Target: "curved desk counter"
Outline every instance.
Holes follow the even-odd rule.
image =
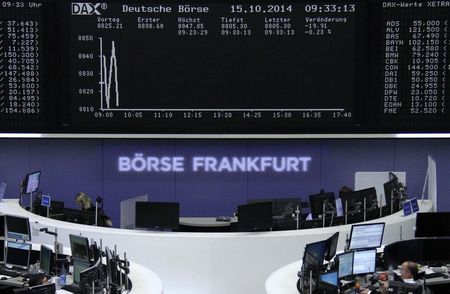
[[[346,234],[350,231],[351,225],[312,229],[285,231],[245,233],[191,233],[138,231],[82,225],[54,220],[32,214],[21,208],[15,198],[0,203],[0,212],[10,214],[20,215],[29,217],[32,229],[33,242],[52,244],[54,240],[52,236],[38,232],[39,228],[46,227],[50,229],[58,228],[58,238],[65,246],[69,246],[68,234],[80,234],[97,241],[101,238],[104,244],[117,245],[119,253],[126,252],[129,259],[155,271],[164,283],[164,294],[180,293],[187,294],[230,294],[263,293],[266,278],[277,269],[300,258],[305,244],[327,238],[337,231],[341,232],[338,244],[338,250],[343,250]],[[389,243],[400,240],[401,231],[404,239],[412,238],[415,215],[404,217],[402,211],[392,215],[371,222],[386,222],[384,239],[383,243]],[[431,211],[431,202],[425,201],[421,206],[421,211]]]
[[[297,260],[282,267],[273,272],[267,279],[265,283],[265,289],[267,294],[299,294],[296,286],[298,279],[297,272],[300,270],[301,260],[299,260],[303,255],[304,246],[298,251],[302,254],[298,256]],[[404,217],[402,210],[391,216],[371,221],[369,222],[386,222],[385,232],[383,239],[383,244],[389,244],[393,242],[392,238],[398,237],[397,241],[400,239],[406,240],[414,238],[413,226],[415,226],[415,214]],[[432,206],[431,201],[425,200],[423,201],[419,201],[420,212],[427,212],[432,210]],[[345,234],[350,232],[351,225],[343,226],[348,228],[346,232],[342,232],[344,235],[339,237],[339,242],[337,251],[342,251],[345,244],[342,244],[341,241],[345,242],[345,238]],[[400,237],[400,230],[397,236],[393,236],[392,226],[397,223],[399,230],[401,227],[401,238]],[[309,243],[316,241],[312,239]]]

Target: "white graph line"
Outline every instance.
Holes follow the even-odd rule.
[[[102,38],[99,38],[100,46],[100,56],[99,54],[100,62],[100,87],[101,105],[101,109],[103,109],[103,100],[106,104],[106,109],[110,109],[111,95],[111,86],[112,82],[113,72],[114,70],[114,81],[115,89],[114,87],[115,95],[115,106],[118,107],[119,105],[119,94],[118,73],[117,60],[116,56],[115,43],[116,42],[112,41],[111,52],[109,63],[109,69],[108,71],[107,59],[103,51],[103,43]]]

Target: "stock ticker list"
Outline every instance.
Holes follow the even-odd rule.
[[[386,123],[409,124],[415,122],[422,125],[437,126],[449,123],[449,85],[450,63],[449,53],[450,45],[449,31],[450,21],[450,1],[423,1],[419,2],[383,1],[383,45],[382,50],[383,54],[382,61],[383,68],[382,72],[383,118]]]
[[[24,120],[33,120],[40,117],[42,109],[42,98],[41,94],[42,78],[41,74],[42,68],[41,58],[42,42],[42,31],[41,26],[42,6],[40,2],[28,1],[1,1],[0,6],[0,120],[4,123],[11,121]]]
[[[348,2],[336,4],[277,3],[251,4],[214,3],[210,4],[160,4],[136,2],[74,3],[70,6],[70,47],[71,113],[74,123],[140,124],[144,121],[152,122],[185,121],[257,123],[279,125],[326,124],[330,122],[351,126],[353,121],[355,62],[356,17],[358,5]]]

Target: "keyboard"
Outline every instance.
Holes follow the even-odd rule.
[[[80,289],[79,285],[75,284],[68,284],[70,285],[66,285],[62,287],[62,289],[72,293],[80,293]]]
[[[0,268],[0,275],[9,276],[9,277],[13,277],[13,278],[21,276],[21,273],[19,273],[13,270],[4,268]]]
[[[429,273],[431,274],[426,274],[423,276],[427,279],[442,277],[447,276],[442,273]]]

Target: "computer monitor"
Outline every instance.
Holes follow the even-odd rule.
[[[31,244],[8,241],[7,243],[6,252],[6,264],[8,264],[14,267],[20,268],[26,270],[28,269],[29,265],[30,256],[31,250]]]
[[[366,224],[352,225],[350,236],[350,241],[349,250],[367,249],[372,248],[377,248],[381,246],[383,238],[385,223],[369,223],[371,224]]]
[[[101,259],[99,259],[94,265],[80,272],[80,280],[79,284],[80,286],[80,290],[84,293],[88,293],[87,288],[87,287],[91,287],[92,283],[97,281],[101,278],[101,274],[102,266]]]
[[[39,258],[40,265],[40,269],[46,274],[50,274],[51,270],[51,261],[52,249],[44,245],[41,245],[40,248],[40,260]]]
[[[135,224],[136,228],[159,229],[170,229],[175,230],[179,228],[179,203],[173,202],[141,202],[139,200],[136,204],[135,218],[136,218]]]
[[[91,211],[81,210],[69,208],[64,208],[63,212],[64,216],[64,220],[68,222],[71,222],[80,224],[91,225],[95,224],[95,211]]]
[[[36,171],[26,175],[22,192],[27,194],[35,192],[39,189],[39,186],[41,173],[40,171]]]
[[[366,207],[365,205],[366,210],[373,210],[377,208],[378,206],[378,201],[377,192],[375,187],[365,189],[361,190],[358,191],[361,193],[361,198],[363,205],[364,203],[364,198],[366,201]]]
[[[29,294],[55,294],[56,292],[56,284],[54,283],[49,283],[51,284],[46,284],[34,286],[29,288]]]
[[[5,240],[1,240],[0,238],[0,263],[4,263],[5,261]]]
[[[326,252],[327,252],[328,244],[328,240],[322,240],[324,241],[313,242],[315,243],[310,243],[305,246],[305,253],[307,252],[314,256],[318,261],[320,265],[323,265],[324,260]]]
[[[89,242],[87,238],[85,237],[80,236],[76,235],[69,235],[71,249],[72,257],[74,260],[78,260],[88,262],[90,261],[89,250]]]
[[[415,236],[416,238],[421,237],[450,237],[450,212],[418,212],[416,218],[416,222],[415,227],[416,225]]]
[[[302,268],[301,272],[302,272],[300,283],[301,293],[315,293],[318,285],[319,277],[319,268],[320,266],[318,261],[313,255],[306,251],[303,258]]]
[[[312,216],[314,219],[319,217],[323,212],[323,205],[325,202],[325,208],[327,211],[332,209],[333,207],[335,210],[335,196],[333,192],[326,192],[328,193],[324,193],[309,195],[310,207],[311,212]]]
[[[395,178],[383,184],[385,195],[386,205],[390,211],[392,195],[394,197],[393,200],[393,210],[392,212],[398,211],[399,207],[399,197],[400,188],[399,183],[397,178],[395,176]]]
[[[85,261],[79,260],[73,260],[73,270],[74,268],[73,277],[73,283],[77,285],[80,283],[80,273],[90,267],[90,263]]]
[[[334,257],[336,253],[339,236],[339,232],[335,232],[327,241],[327,247],[325,255],[325,260],[329,261]]]
[[[6,224],[7,238],[11,239],[29,241],[31,240],[31,238],[29,220],[27,217],[23,217],[8,215],[6,215],[5,220],[6,220]]]
[[[315,293],[326,294],[339,294],[339,287],[320,280],[319,279],[318,286],[318,291]]]
[[[272,226],[272,218],[273,202],[260,202],[262,203],[257,203],[241,205],[238,206],[238,227],[239,231],[258,231],[269,230]]]
[[[297,207],[301,208],[301,199],[299,198],[282,198],[280,199],[273,199],[273,215],[276,216],[280,216],[291,217],[296,214]]]
[[[353,271],[353,258],[354,252],[352,251],[350,252],[349,252],[337,255],[338,265],[338,277],[341,278],[346,277],[352,275]]]
[[[417,294],[421,294],[425,292],[422,292],[423,284],[421,283],[409,283],[398,281],[389,281],[388,291],[392,293],[400,293]]]
[[[352,212],[357,213],[362,212],[363,208],[363,202],[362,195],[360,190],[356,190],[358,191],[352,191],[344,193],[340,196],[344,212],[345,213],[349,212],[348,213]]]
[[[5,237],[6,223],[6,216],[4,215],[0,215],[0,238],[3,237]]]
[[[362,274],[371,273],[375,272],[376,253],[376,249],[372,249],[370,250],[356,251],[354,252],[353,263],[353,274],[356,275]]]
[[[337,286],[339,286],[338,273],[337,271],[331,271],[320,275],[320,281],[327,282],[325,283],[331,284]]]

